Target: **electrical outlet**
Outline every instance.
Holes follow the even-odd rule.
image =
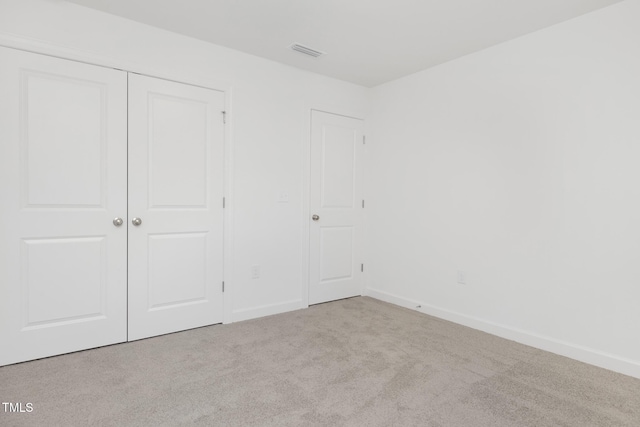
[[[278,193],[277,200],[278,203],[288,203],[289,201],[289,193],[286,191],[283,190]]]
[[[457,270],[457,283],[460,284],[466,284],[467,275],[465,270]]]
[[[251,277],[252,279],[256,279],[260,278],[260,266],[258,265],[253,265],[251,268]]]

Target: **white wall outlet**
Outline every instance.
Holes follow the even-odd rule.
[[[288,203],[289,201],[289,194],[288,192],[283,190],[284,191],[280,191],[277,196],[277,202],[280,203]]]
[[[258,265],[253,265],[251,268],[251,277],[252,279],[256,279],[260,278],[260,266]]]
[[[457,283],[460,284],[466,284],[466,281],[467,277],[466,271],[462,270],[458,269],[460,270],[457,270]]]

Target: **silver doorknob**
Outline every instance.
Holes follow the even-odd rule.
[[[313,221],[317,221],[321,218],[317,215],[313,215],[312,218]]]
[[[113,219],[113,224],[117,227],[121,226],[123,223],[124,222],[122,218],[116,217],[117,218]]]
[[[132,224],[135,226],[137,226],[141,225],[142,221],[140,218],[134,217],[132,220]]]

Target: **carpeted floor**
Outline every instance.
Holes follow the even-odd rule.
[[[219,325],[0,368],[0,401],[33,403],[33,413],[7,414],[0,405],[0,426],[169,426],[197,424],[211,426],[476,426],[580,426],[640,426],[640,381],[369,298],[360,297],[314,306],[308,309],[229,325]]]

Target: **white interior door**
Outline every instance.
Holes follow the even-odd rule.
[[[224,129],[223,125],[224,93],[193,86],[138,75],[129,74],[129,340],[133,340],[221,322],[223,318],[222,294],[223,238],[223,166]],[[132,224],[136,217],[142,222],[138,225]]]
[[[118,71],[0,47],[0,365],[7,364],[126,341],[126,226],[115,227],[112,221],[117,217],[126,218],[126,167],[127,155],[126,74]]]
[[[363,203],[362,196],[363,120],[317,111],[312,111],[311,144],[310,213],[310,275],[309,304],[313,304],[360,295],[362,288],[361,264],[362,218]]]

